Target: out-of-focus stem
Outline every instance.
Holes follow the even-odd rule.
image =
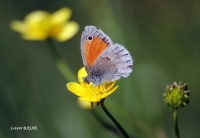
[[[47,48],[53,59],[56,65],[60,72],[66,80],[70,81],[74,81],[76,78],[75,76],[66,63],[62,60],[54,47],[54,46],[51,39],[49,39],[51,38],[47,39]]]

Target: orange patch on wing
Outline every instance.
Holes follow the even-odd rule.
[[[100,54],[108,47],[107,43],[100,38],[96,37],[94,37],[93,40],[89,41],[89,40],[86,41],[84,45],[84,55],[88,66],[93,66],[94,63]]]

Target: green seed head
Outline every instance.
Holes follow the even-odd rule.
[[[186,106],[189,102],[189,93],[191,92],[189,92],[186,84],[181,85],[181,83],[180,81],[178,85],[175,81],[172,85],[168,86],[167,86],[166,91],[167,92],[163,94],[164,96],[164,100],[167,104],[169,106],[178,107],[182,107]]]

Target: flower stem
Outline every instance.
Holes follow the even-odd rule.
[[[56,65],[60,72],[66,80],[71,81],[75,80],[76,79],[73,73],[65,62],[61,59],[54,46],[51,39],[49,39],[51,38],[47,39],[47,48],[49,51],[49,52],[51,55]]]
[[[180,138],[179,130],[178,126],[177,115],[178,109],[179,108],[175,107],[173,109],[173,115],[174,127],[176,138]]]
[[[106,108],[103,103],[103,101],[100,101],[100,104],[103,110],[106,114],[113,122],[117,127],[122,134],[125,138],[131,138],[129,136],[119,123],[117,121],[109,112]]]

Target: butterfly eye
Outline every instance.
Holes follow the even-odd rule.
[[[88,36],[88,40],[92,40],[94,38],[92,36]]]

